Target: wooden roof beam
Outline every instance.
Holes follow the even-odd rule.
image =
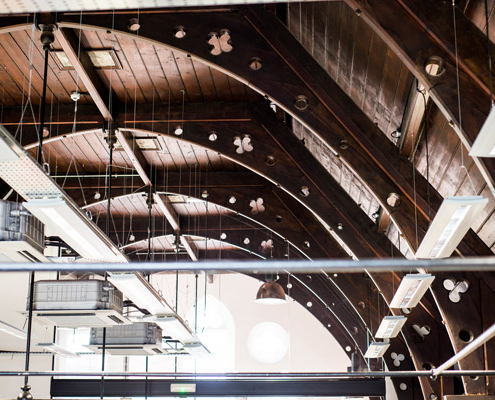
[[[148,163],[138,145],[131,132],[125,131],[120,129],[116,129],[115,132],[118,140],[143,182],[147,186],[152,186],[152,169]]]
[[[154,199],[157,205],[162,212],[165,216],[165,217],[176,233],[180,233],[180,225],[179,218],[168,197],[164,194],[154,193]]]
[[[72,28],[62,28],[55,31],[55,35],[61,46],[74,68],[89,94],[98,108],[101,114],[106,121],[113,121],[113,110],[117,105],[117,100],[108,89],[97,73],[88,55],[82,47],[81,40]]]

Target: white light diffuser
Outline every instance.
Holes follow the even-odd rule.
[[[42,347],[47,350],[53,353],[63,357],[70,358],[75,358],[80,357],[79,355],[65,348],[54,343],[38,343],[37,346]]]
[[[190,343],[185,343],[184,345],[184,349],[191,355],[195,357],[206,357],[211,355],[211,353],[202,343],[198,342],[192,342]]]
[[[428,274],[408,274],[402,279],[401,283],[390,304],[390,308],[412,308],[416,306],[431,285],[435,277]]]
[[[376,338],[387,339],[396,337],[406,322],[407,318],[403,316],[387,316],[383,318],[383,319],[375,335]]]
[[[383,356],[387,350],[389,348],[390,344],[389,342],[372,342],[366,352],[364,356],[364,358],[378,358],[383,357]]]
[[[469,153],[470,156],[481,157],[495,157],[495,107],[492,105],[490,112],[483,125],[475,140]]]
[[[107,279],[138,307],[147,310],[152,314],[166,314],[175,312],[172,309],[148,281],[145,280],[143,276],[138,273],[112,273]]]
[[[41,221],[80,255],[85,258],[91,260],[98,260],[112,262],[127,262],[126,258],[108,239],[103,233],[99,232],[98,227],[87,218],[80,210],[76,209],[62,199],[57,198],[30,199],[22,205]]]
[[[20,157],[19,156],[5,140],[0,140],[0,162],[7,162],[18,161]]]
[[[163,336],[169,336],[183,343],[193,342],[195,339],[194,333],[192,331],[179,316],[175,314],[176,315],[154,315],[144,316],[143,320],[155,322],[159,326],[162,328]]]
[[[489,200],[480,196],[458,196],[444,199],[441,206],[436,215],[418,249],[415,255],[416,259],[440,258],[449,257],[470,228],[478,212],[482,210]]]
[[[5,322],[1,321],[0,322],[0,331],[1,331],[10,335],[24,340],[27,338],[27,334],[25,331],[15,327]]]

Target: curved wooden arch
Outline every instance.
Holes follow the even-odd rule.
[[[315,117],[315,112],[311,113],[311,115],[307,114],[304,114],[304,111],[298,112],[294,112],[292,109],[292,103],[294,99],[293,94],[290,89],[288,84],[285,92],[280,93],[279,102],[288,111],[292,110],[292,112],[297,117],[305,122],[307,126],[311,126],[319,129],[313,129],[321,132],[325,125],[329,125],[339,134],[344,136],[339,136],[333,138],[333,143],[327,140],[327,143],[329,143],[335,147],[343,137],[347,140],[350,139],[345,135],[349,134],[353,135],[353,131],[347,130],[342,131],[338,125],[338,121],[332,120],[336,116],[332,116],[328,115],[328,111],[323,110],[323,115],[331,119],[326,119],[320,114]],[[394,183],[391,184],[387,179],[390,179],[390,177],[380,181],[380,185],[376,186],[382,191],[377,195],[381,200],[383,205],[387,208],[384,201],[385,197],[389,193],[389,189],[394,187]],[[264,80],[272,82],[280,82],[280,80],[285,80],[285,77],[291,75],[290,71],[282,68],[277,70],[277,75],[271,75],[273,76],[265,75]],[[318,114],[319,106],[318,101],[314,101],[317,97],[320,102],[322,100],[321,96],[316,95],[313,87],[311,90],[307,89],[303,93],[308,99],[310,105],[314,105],[316,107],[312,111],[316,111]],[[377,171],[372,169],[373,170],[365,170],[364,179],[362,174],[359,175],[365,180],[371,180],[374,178],[383,179],[382,173],[376,174]],[[411,216],[411,213],[405,212],[401,215],[400,212],[396,212],[396,216],[397,220],[403,219],[404,223],[399,225],[403,230],[412,225],[407,222],[408,215]],[[270,66],[270,61],[276,61],[276,57],[269,51],[271,50],[264,48],[266,49],[260,52],[267,57],[261,58],[264,60],[269,60],[269,64]],[[237,71],[241,71],[241,65],[239,64],[245,60],[234,60],[230,59],[227,63],[232,62],[234,71],[237,67]],[[369,155],[364,154],[364,161],[360,167],[360,168],[364,168],[365,164],[369,169],[368,161],[369,163]],[[351,143],[351,149],[354,150],[359,149],[359,145],[363,146],[357,142],[358,146],[354,148],[353,145],[356,144],[352,141],[356,139],[355,138],[348,142]],[[404,185],[401,189],[403,194],[407,194],[407,185]],[[237,21],[245,30],[249,27],[245,23]],[[387,294],[384,290],[384,296],[390,301],[390,290]],[[404,206],[412,199],[406,195],[406,200],[408,201],[403,202]],[[362,154],[358,151],[356,155],[357,160]],[[196,40],[196,44],[189,44],[192,46],[196,45],[197,46],[200,42]],[[213,58],[206,53],[206,59]],[[381,283],[386,286],[386,278]],[[230,20],[224,18],[223,22],[226,23]],[[292,80],[287,78],[287,82],[295,82]],[[401,178],[397,176],[393,179],[398,179],[399,182]],[[357,164],[355,163],[350,163],[356,168]],[[239,28],[238,32],[242,32],[243,30]],[[313,123],[307,121],[307,119],[312,120]],[[355,227],[359,225],[355,225],[353,229],[360,229]],[[375,165],[372,161],[369,165]],[[122,25],[122,32],[125,29]],[[203,23],[211,22],[211,21],[207,21]],[[139,33],[142,34],[143,30]],[[202,26],[200,23],[198,26]],[[373,174],[373,177],[369,176]],[[275,62],[274,65],[278,64]],[[347,153],[352,153],[351,151]],[[405,209],[407,207],[402,207]],[[328,98],[325,100],[328,101]],[[390,281],[387,283],[390,284]],[[267,76],[269,77],[267,80]],[[248,73],[252,74],[251,72]]]

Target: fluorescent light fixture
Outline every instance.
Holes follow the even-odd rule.
[[[127,260],[123,254],[109,240],[103,233],[99,231],[98,227],[83,214],[78,210],[60,198],[49,198],[45,199],[32,199],[24,203],[25,208],[52,230],[55,234],[59,236],[82,257],[89,259],[116,262],[126,262]]]
[[[412,308],[416,306],[431,285],[435,277],[429,274],[408,274],[402,279],[401,283],[390,304],[390,308]]]
[[[153,315],[171,313],[175,312],[171,308],[149,282],[145,280],[143,276],[138,273],[112,273],[107,279],[116,287],[137,306],[147,310]]]
[[[155,322],[159,326],[162,328],[163,336],[169,336],[183,343],[193,342],[196,339],[192,331],[178,315],[172,315],[156,315],[144,316],[143,320]]]
[[[2,131],[2,133],[0,143],[0,162],[8,162],[17,161],[21,158],[20,157],[14,150],[10,145],[10,138],[6,136],[4,136]]]
[[[364,358],[378,358],[383,357],[383,356],[387,350],[389,348],[390,344],[389,342],[372,342],[366,352],[364,356]]]
[[[398,334],[406,322],[407,318],[403,316],[387,316],[383,318],[383,319],[375,335],[376,338],[386,339],[391,338],[395,338]]]
[[[469,153],[470,156],[481,157],[495,157],[495,107],[492,106],[489,114],[484,123],[473,144]]]
[[[476,216],[484,207],[487,203],[488,199],[478,196],[459,196],[446,198],[443,202],[419,247],[415,255],[416,259],[435,258],[442,258],[450,256],[469,229]]]
[[[75,358],[79,357],[79,355],[65,348],[54,343],[38,343],[37,346],[42,347],[47,350],[53,353],[63,357],[70,358]]]
[[[200,342],[193,342],[189,343],[185,343],[184,345],[184,349],[191,355],[195,357],[202,357],[210,356],[211,352]]]
[[[175,384],[170,384],[170,392],[173,393],[185,394],[186,393],[195,393],[196,391],[196,384],[186,383],[179,383]]]
[[[15,327],[5,322],[1,321],[0,322],[0,331],[1,331],[15,337],[26,340],[27,338],[27,334],[25,331]]]

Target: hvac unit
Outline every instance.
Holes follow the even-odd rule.
[[[35,282],[34,293],[33,315],[40,321],[52,325],[63,327],[104,327],[116,325],[131,324],[129,320],[122,315],[123,305],[123,295],[110,282],[101,280],[47,280]]]
[[[0,262],[50,262],[43,254],[44,248],[44,226],[40,221],[25,210],[22,204],[10,201],[0,200]]]
[[[154,355],[167,354],[166,350],[162,348],[162,329],[153,323],[143,322],[139,322],[131,325],[121,326],[113,326],[106,329],[105,344],[105,352],[114,355],[128,356],[137,355],[142,355],[147,356]],[[101,353],[103,346],[103,328],[92,328],[90,336],[90,343],[88,347],[95,352]]]

